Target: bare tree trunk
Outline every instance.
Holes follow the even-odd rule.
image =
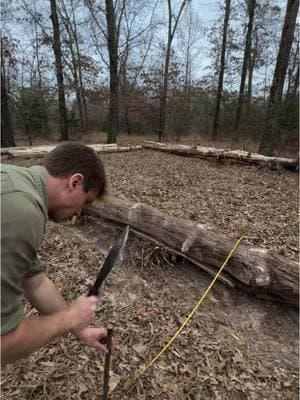
[[[84,127],[85,126],[83,113],[83,109],[82,102],[81,93],[78,82],[77,69],[76,65],[76,61],[73,61],[74,75],[74,80],[76,91],[76,99],[78,108],[80,124],[80,139],[81,139],[83,135],[85,130]]]
[[[269,65],[269,58],[267,53],[267,55],[265,64],[264,77],[264,88],[263,92],[264,104],[264,108],[266,108],[267,100],[267,81]]]
[[[127,134],[130,135],[132,134],[130,119],[129,100],[129,91],[128,89],[129,83],[126,76],[125,66],[122,66],[122,72],[120,76],[121,77],[122,75],[122,82],[120,82],[120,87],[122,96],[122,100],[124,112],[124,116],[126,129]]]
[[[185,72],[184,96],[183,98],[184,104],[183,108],[184,114],[183,118],[185,135],[186,133],[187,137],[190,133],[191,127],[191,102],[192,104],[191,95],[191,67],[189,55],[189,51],[187,54]],[[177,141],[180,141],[180,132],[178,129],[177,134]]]
[[[256,31],[255,33],[255,37],[254,46],[252,50],[252,53],[249,58],[248,80],[247,97],[247,117],[249,121],[251,111],[252,95],[252,91],[253,73],[256,62],[257,53],[258,39]]]
[[[295,71],[299,66],[299,43],[298,41],[296,50],[290,57],[292,58],[290,67],[288,69],[288,76],[287,95],[293,94],[292,93],[294,85],[293,84],[298,77],[299,79],[299,71],[296,71],[296,74]]]
[[[82,79],[81,75],[82,75],[80,72],[79,76],[81,92],[81,96],[83,104],[83,114],[85,131],[88,133],[90,132],[90,127],[88,110],[84,87],[82,83]]]
[[[129,110],[127,105],[125,105],[125,116],[126,130],[128,135],[131,135],[132,133],[131,127],[129,114]]]
[[[225,57],[226,49],[227,35],[229,19],[231,7],[231,0],[226,0],[225,13],[224,19],[223,34],[222,44],[221,59],[218,86],[216,101],[215,115],[214,118],[212,136],[213,139],[216,139],[218,132],[220,112],[220,108],[222,96],[223,88],[223,83],[225,67]]]
[[[120,75],[119,75],[121,79],[120,84],[121,101],[123,110],[124,112],[124,117],[126,129],[127,134],[130,135],[132,134],[131,127],[130,119],[129,98],[129,92],[128,88],[129,84],[127,81],[126,72],[122,65],[122,71]]]
[[[61,46],[59,26],[58,18],[57,13],[56,0],[50,0],[51,8],[51,13],[50,18],[52,22],[53,26],[53,48],[55,56],[56,72],[57,81],[58,89],[58,104],[60,119],[60,130],[61,140],[69,140],[68,130],[68,126],[67,113],[65,99],[65,91],[63,77],[63,71],[61,50]]]
[[[39,50],[39,45],[38,36],[37,23],[35,18],[34,17],[34,21],[35,41],[35,55],[37,63],[38,83],[37,81],[39,93],[40,98],[41,97],[43,97],[42,84],[41,64]],[[43,118],[41,122],[41,131],[42,137],[45,137],[46,135],[45,128],[46,126],[44,118]]]
[[[73,31],[73,36],[76,48],[77,58],[78,71],[79,83],[79,90],[81,99],[83,116],[83,127],[84,131],[88,132],[89,130],[88,113],[84,87],[83,83],[82,72],[82,67],[78,38],[76,23],[75,15],[74,11],[73,0],[71,2],[72,7],[73,25],[74,26]]]
[[[1,109],[2,113],[1,124],[1,147],[14,147],[15,145],[14,137],[14,133],[11,122],[10,112],[9,108],[8,99],[6,84],[6,80],[4,70],[3,72],[1,67]]]
[[[168,43],[167,45],[165,62],[163,80],[163,86],[160,98],[160,105],[159,126],[159,141],[161,141],[164,139],[165,135],[166,112],[166,102],[167,98],[168,82],[168,75],[170,58],[171,44],[170,34],[168,38]]]
[[[299,89],[299,65],[298,63],[297,71],[296,71],[294,83],[291,90],[291,94],[292,98],[296,98],[298,87]]]
[[[244,100],[244,91],[247,71],[249,64],[249,59],[251,55],[251,41],[253,26],[254,16],[256,4],[256,0],[248,0],[248,23],[247,27],[246,40],[244,52],[243,62],[240,85],[238,102],[236,116],[235,124],[234,129],[236,133],[238,130],[241,118]]]
[[[39,49],[38,35],[37,24],[35,17],[33,23],[34,23],[35,41],[35,55],[37,63],[38,82],[38,88],[41,93],[42,86],[42,82],[40,62]],[[34,5],[35,7],[35,4]]]
[[[265,127],[261,141],[259,152],[266,155],[272,155],[276,146],[276,141],[278,140],[279,120],[281,105],[284,83],[288,65],[289,57],[294,36],[295,27],[299,4],[299,0],[288,0],[287,5],[285,19],[282,32],[280,45],[272,84],[268,104]]]
[[[172,28],[172,21],[174,17],[172,13],[172,7],[171,0],[167,0],[168,2],[169,19],[168,20],[168,36],[166,53],[165,60],[163,80],[163,86],[160,101],[160,106],[159,129],[159,140],[160,142],[165,135],[166,115],[166,109],[168,86],[168,78],[170,58],[171,48],[172,43],[177,27],[180,18],[184,8],[188,0],[183,0],[181,4],[180,9],[177,16],[175,18],[174,25]]]
[[[290,55],[291,60],[290,61],[291,65],[288,71],[288,82],[286,94],[283,102],[282,103],[282,112],[285,116],[286,122],[286,127],[285,131],[281,136],[280,141],[283,146],[289,142],[290,135],[291,131],[296,130],[295,122],[297,118],[297,114],[296,114],[299,109],[299,97],[297,96],[297,92],[299,85],[299,46],[298,44],[296,51]]]
[[[33,145],[31,129],[29,124],[28,121],[28,116],[25,115],[24,118],[25,133],[27,137],[28,141],[28,146],[32,146]]]
[[[116,19],[114,7],[113,0],[106,0],[106,9],[107,31],[107,36],[110,65],[110,100],[109,104],[108,125],[108,132],[107,143],[114,143],[117,141],[117,137],[119,125],[119,87],[118,64],[118,41],[116,25]]]
[[[128,104],[129,96],[129,92],[128,88],[130,84],[129,83],[127,77],[127,65],[129,54],[129,37],[126,37],[126,42],[122,56],[120,59],[120,63],[119,70],[120,68],[119,77],[120,79],[119,84],[119,88],[120,90],[122,107],[124,112],[124,116],[127,134],[130,135],[131,133],[129,106]]]
[[[62,20],[66,31],[68,35],[67,45],[69,49],[71,54],[72,66],[69,67],[73,76],[76,95],[76,101],[78,110],[80,127],[80,131],[79,136],[81,140],[84,133],[84,125],[83,110],[81,93],[78,76],[79,65],[78,58],[78,54],[76,55],[74,50],[73,43],[76,42],[77,38],[75,38],[74,32],[72,28],[70,18],[67,11],[65,4],[63,0],[61,0],[61,4],[63,8],[64,15],[60,14]]]
[[[71,71],[73,75],[75,89],[76,95],[76,99],[78,110],[79,115],[80,131],[80,139],[81,139],[84,133],[84,125],[83,110],[81,94],[78,80],[78,76],[77,67],[78,69],[77,61],[75,56],[73,47],[72,42],[72,38],[70,37],[69,49],[70,49],[72,61],[72,66]],[[66,29],[68,29],[67,26]]]
[[[184,116],[183,121],[186,135],[189,135],[191,128],[191,113],[192,109],[191,104],[192,104],[191,93],[192,68],[192,57],[193,34],[195,27],[195,21],[193,18],[193,11],[191,7],[191,2],[188,9],[187,32],[187,40],[185,58],[184,96]],[[180,134],[178,129],[177,134],[178,141],[180,139]]]
[[[128,61],[130,54],[131,49],[134,47],[133,32],[132,34],[133,21],[129,21],[128,19],[130,15],[130,9],[124,12],[124,7],[120,14],[120,18],[123,17],[125,21],[124,24],[125,28],[123,34],[123,41],[124,45],[119,58],[119,82],[120,104],[124,114],[125,125],[127,134],[130,135],[132,134],[131,123],[131,109],[130,96],[134,91],[135,86],[138,78],[143,68],[146,57],[149,51],[151,41],[150,40],[146,46],[145,56],[144,54],[140,65],[135,67],[134,73],[132,75],[132,69],[129,78],[128,73]],[[139,34],[134,35],[137,40],[145,29],[143,31],[138,33]],[[153,13],[149,25],[152,23]],[[120,20],[119,18],[118,26],[120,26]],[[157,8],[155,4],[154,9]],[[126,1],[122,4],[125,5]]]

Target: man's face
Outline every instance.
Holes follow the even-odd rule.
[[[49,218],[56,222],[61,222],[70,219],[74,216],[80,216],[81,211],[84,206],[93,202],[96,198],[98,193],[97,190],[93,189],[87,192],[84,191],[83,179],[81,179],[81,174],[76,174],[69,178],[65,187],[57,197],[56,203],[48,212]]]

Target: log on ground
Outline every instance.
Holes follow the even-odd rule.
[[[284,168],[293,171],[297,171],[299,168],[299,158],[295,159],[279,157],[271,157],[256,153],[239,150],[219,149],[212,147],[196,146],[188,145],[168,144],[150,141],[144,141],[143,148],[173,153],[179,155],[200,157],[203,158],[219,160],[228,160],[236,162],[258,165],[265,165],[273,169]]]
[[[115,197],[110,197],[103,201],[98,201],[84,209],[88,215],[93,215],[101,218],[131,226],[133,232],[162,246],[168,251],[181,256],[208,272],[212,277],[216,274],[238,239],[234,240],[228,238],[218,230],[196,222],[170,216],[154,208],[141,203],[135,203]],[[238,287],[262,297],[268,298],[298,306],[299,290],[299,265],[294,261],[282,256],[271,250],[255,247],[241,242],[221,274],[221,281],[228,285]]]
[[[1,155],[13,158],[26,158],[43,157],[57,146],[37,146],[35,147],[18,147],[1,149]],[[94,149],[97,154],[101,153],[105,153],[122,152],[142,149],[142,146],[138,145],[133,145],[119,146],[116,144],[93,144],[88,146]]]

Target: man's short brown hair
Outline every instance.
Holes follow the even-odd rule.
[[[83,186],[85,193],[92,189],[98,190],[98,197],[104,194],[106,185],[106,179],[104,167],[102,161],[92,148],[79,143],[68,143],[59,145],[51,151],[48,154],[43,161],[42,164],[53,177],[59,177],[63,178],[80,172],[84,178]]]

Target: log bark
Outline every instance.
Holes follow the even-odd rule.
[[[244,163],[258,165],[265,165],[273,169],[284,168],[293,171],[299,170],[299,160],[295,159],[279,157],[270,157],[255,153],[240,150],[220,149],[212,147],[185,145],[176,145],[150,141],[145,141],[142,148],[168,152],[180,155],[220,160],[231,160],[229,161]]]
[[[130,225],[132,231],[162,246],[172,253],[178,254],[185,258],[214,276],[232,249],[236,241],[228,238],[221,232],[208,226],[193,221],[177,218],[167,215],[156,209],[141,203],[134,203],[113,196],[102,201],[98,201],[91,206],[84,208],[87,214],[96,216],[107,220]],[[271,250],[251,246],[242,242],[235,251],[221,275],[223,283],[231,286],[238,287],[262,297],[266,297],[293,305],[298,305],[299,291],[299,267],[297,263],[282,256]]]
[[[1,149],[1,156],[7,156],[13,158],[26,158],[43,157],[48,154],[48,153],[57,146],[38,146],[36,147],[18,147]],[[117,146],[117,144],[108,144],[104,145],[100,144],[94,145],[87,145],[93,148],[97,154],[102,153],[123,152],[125,151],[138,150],[142,149],[142,146],[137,145]]]

